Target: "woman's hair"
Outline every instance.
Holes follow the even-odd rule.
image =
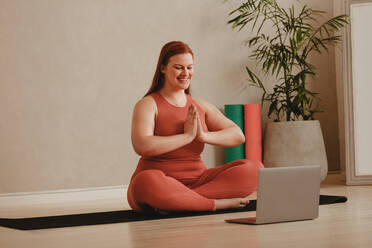
[[[164,75],[161,71],[162,64],[165,67],[168,63],[170,58],[175,55],[189,53],[194,57],[193,53],[191,49],[188,45],[183,42],[179,41],[172,41],[167,43],[162,47],[159,57],[155,73],[152,82],[151,86],[147,93],[144,95],[146,96],[161,89],[163,87],[165,79],[164,80]],[[185,91],[186,94],[190,94],[190,85]]]

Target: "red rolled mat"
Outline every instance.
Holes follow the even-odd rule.
[[[261,109],[260,104],[244,104],[244,121],[245,143],[245,159],[257,160],[262,162],[262,148],[261,125]]]

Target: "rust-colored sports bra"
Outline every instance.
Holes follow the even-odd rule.
[[[199,177],[201,173],[205,171],[206,167],[202,161],[200,155],[204,148],[204,143],[199,142],[196,138],[191,143],[172,151],[157,156],[145,157],[141,157],[136,170],[132,177],[132,178],[138,173],[143,170],[150,169],[158,169],[163,171],[166,175],[171,176],[185,183],[194,180]],[[204,131],[207,131],[207,127],[205,123],[205,113],[196,102],[192,99],[190,95],[186,94],[187,102],[183,108],[170,104],[160,93],[156,92],[149,95],[155,100],[157,107],[157,114],[155,121],[154,135],[159,136],[169,136],[184,133],[184,124],[186,120],[189,106],[193,103],[197,108]]]

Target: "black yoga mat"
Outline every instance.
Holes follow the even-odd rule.
[[[254,211],[256,210],[256,200],[251,200],[249,204],[244,209],[232,209],[220,210],[213,212],[209,211],[199,212],[172,212],[167,215],[162,215],[157,213],[145,214],[137,213],[132,210],[123,210],[119,211],[103,212],[80,214],[41,217],[23,218],[14,219],[8,218],[0,218],[0,226],[18,229],[21,230],[29,230],[79,226],[90,225],[105,224],[129,222],[161,219],[185,217],[218,214],[233,213],[237,212]],[[342,196],[320,195],[320,200],[319,204],[322,205],[337,203],[342,203],[347,201],[346,197]]]

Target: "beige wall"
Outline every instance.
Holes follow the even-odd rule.
[[[343,65],[343,56],[346,56],[346,42],[343,42],[340,46],[336,47],[335,52],[335,72],[336,86],[338,109],[338,123],[339,145],[339,154],[340,159],[339,168],[343,177],[346,181],[346,176],[345,171],[346,171],[345,136],[345,107],[344,97],[345,99],[344,90],[344,82],[345,84],[344,77],[344,70],[347,67]],[[346,10],[345,1],[334,0],[334,15],[346,14]],[[346,29],[343,29],[341,33],[345,40],[346,36],[345,35]]]
[[[172,0],[150,1],[98,0],[0,0],[0,193],[36,191],[106,186],[128,184],[138,159],[132,148],[130,138],[130,123],[133,105],[141,98],[149,86],[161,46],[169,40],[183,40],[193,48],[195,55],[195,73],[192,86],[194,96],[206,99],[222,109],[224,104],[239,103],[258,103],[261,95],[258,89],[244,87],[247,78],[244,68],[249,53],[243,43],[248,31],[238,33],[226,25],[227,15],[241,1],[207,0],[176,1]],[[330,55],[314,56],[314,63],[318,69],[318,76],[314,81],[314,87],[321,95],[325,112],[317,116],[323,126],[330,170],[337,170],[339,166],[339,157],[334,59],[333,50]],[[223,149],[207,146],[202,156],[209,168],[223,162]],[[333,1],[307,0],[308,5],[333,13]],[[294,1],[281,1],[287,5]]]

